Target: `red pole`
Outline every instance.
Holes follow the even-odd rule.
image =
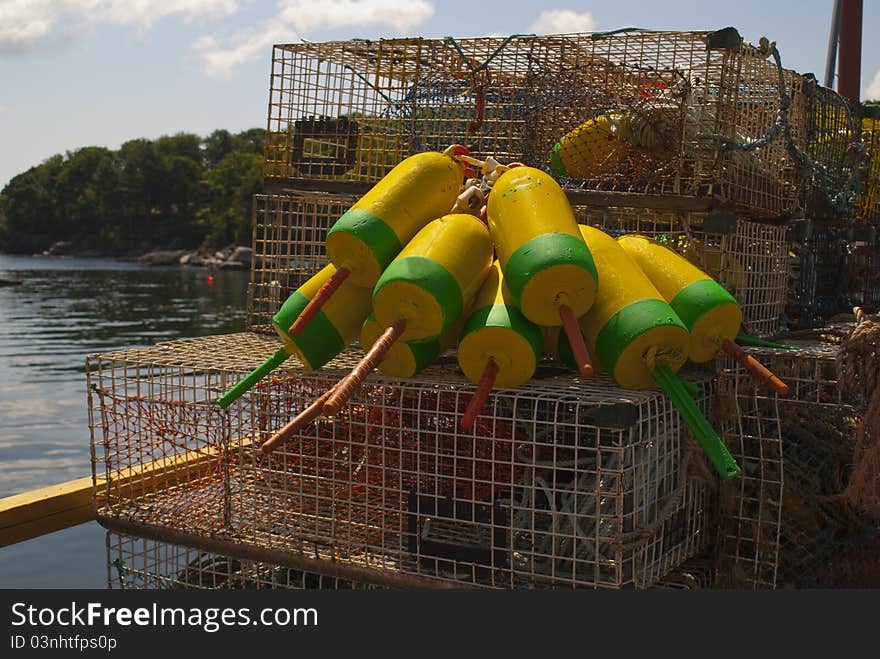
[[[838,79],[837,92],[846,99],[860,100],[860,84],[863,0],[841,0],[841,8],[838,59]]]

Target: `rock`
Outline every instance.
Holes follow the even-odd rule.
[[[199,252],[190,252],[181,256],[179,262],[180,265],[197,266],[204,266],[206,258],[204,254]]]
[[[224,270],[243,270],[248,268],[249,266],[239,261],[227,260],[220,263],[218,267]]]
[[[44,255],[51,256],[71,255],[75,250],[73,243],[68,241],[56,241],[47,250],[43,252]]]
[[[253,251],[250,247],[238,246],[226,260],[228,262],[238,262],[249,267],[251,264],[253,253]]]
[[[139,263],[155,266],[172,265],[178,264],[181,257],[187,252],[184,250],[167,250],[163,251],[157,251],[146,253],[135,260]]]

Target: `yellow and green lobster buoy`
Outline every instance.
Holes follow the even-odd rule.
[[[296,355],[302,364],[309,370],[320,368],[344,350],[357,336],[360,328],[370,311],[370,291],[359,287],[348,281],[342,283],[337,292],[315,314],[308,326],[298,336],[291,336],[288,332],[289,326],[333,275],[336,269],[333,265],[327,265],[307,281],[289,297],[272,319],[273,326],[285,345],[217,401],[224,409],[292,355]]]
[[[487,206],[488,223],[504,279],[514,302],[524,316],[537,325],[550,326],[563,326],[578,357],[579,369],[585,376],[593,372],[587,352],[577,327],[577,319],[590,309],[596,296],[598,278],[597,269],[589,249],[583,240],[566,195],[551,176],[535,168],[521,166],[512,168],[500,176],[489,195]]]
[[[429,223],[418,232],[382,274],[375,286],[372,304],[373,312],[382,332],[366,353],[360,363],[338,384],[322,406],[325,414],[334,415],[360,385],[362,381],[380,362],[396,341],[436,341],[455,326],[484,281],[492,263],[492,243],[487,226],[471,214],[448,214]]]
[[[419,153],[404,159],[379,181],[336,221],[328,233],[326,241],[326,252],[329,260],[337,269],[336,273],[315,296],[308,307],[295,319],[288,332],[297,336],[311,320],[315,311],[329,298],[342,282],[348,279],[357,286],[372,288],[388,265],[416,233],[429,222],[450,211],[459,193],[465,170],[465,164],[455,159],[455,155],[466,152],[456,144],[443,153],[435,152]]]
[[[597,116],[581,124],[562,137],[552,148],[549,159],[551,172],[559,176],[570,179],[589,179],[597,177],[617,167],[627,150],[627,146],[617,138],[617,121],[615,113],[605,113]]]
[[[601,230],[581,224],[580,230],[595,259],[597,269],[602,273],[595,304],[579,322],[591,351],[617,383],[624,388],[643,389],[658,384],[678,410],[723,478],[732,478],[740,474],[740,469],[714,430],[696,406],[681,381],[675,374],[686,361],[689,351],[690,338],[686,326],[656,288],[618,242]]]
[[[689,356],[692,361],[700,363],[712,360],[719,350],[723,350],[770,388],[781,395],[786,395],[789,387],[753,358],[745,353],[734,341],[740,332],[743,316],[739,303],[730,293],[708,275],[685,258],[666,247],[643,236],[625,235],[617,239],[619,244],[636,263],[682,320],[689,330],[691,338]]]
[[[457,352],[458,362],[464,374],[477,388],[461,420],[461,427],[466,430],[470,430],[492,387],[513,388],[526,384],[534,374],[541,356],[542,344],[541,329],[522,314],[513,302],[512,297],[505,283],[499,262],[495,261],[474,301],[474,310],[465,322]]]

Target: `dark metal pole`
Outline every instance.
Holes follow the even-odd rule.
[[[861,48],[862,32],[862,14],[863,4],[862,0],[840,0],[842,5],[841,11],[838,68],[838,80],[837,91],[843,97],[859,101],[860,93]]]
[[[835,70],[838,48],[839,31],[841,11],[841,0],[834,0],[833,5],[826,63],[824,82],[824,86],[830,88],[834,87]]]

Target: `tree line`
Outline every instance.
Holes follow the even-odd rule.
[[[264,129],[251,129],[236,134],[217,129],[207,137],[184,133],[152,139],[133,139],[116,150],[99,147],[87,147],[53,157],[13,178],[0,193],[0,252],[31,253],[42,251],[57,241],[68,241],[81,250],[96,250],[108,253],[134,253],[160,247],[190,249],[200,245],[215,246],[251,242],[250,212],[252,195],[261,189]]]

